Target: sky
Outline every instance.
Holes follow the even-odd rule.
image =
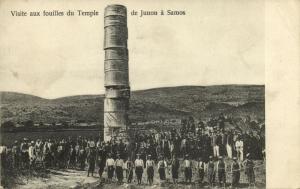
[[[264,54],[264,33],[265,29],[264,16],[264,1],[244,1],[237,0],[221,1],[217,0],[187,1],[140,1],[121,1],[127,7],[128,15],[128,23],[129,77],[131,89],[136,90],[163,87],[187,85],[251,84],[264,84],[265,73]],[[14,1],[2,0],[0,6],[0,91],[11,91],[25,93],[47,98],[55,98],[72,95],[91,94],[104,94],[104,60],[103,39],[104,35],[103,22],[103,13],[106,5],[120,2],[116,1],[100,1],[92,0],[87,3],[79,0],[71,1],[56,1],[18,0]],[[72,17],[65,16],[61,17],[13,17],[10,11],[14,10],[34,11],[55,10],[63,11],[74,10],[76,15]],[[185,16],[131,16],[131,10],[161,11],[174,10],[185,11]],[[77,16],[76,10],[91,11],[99,11],[99,16]]]

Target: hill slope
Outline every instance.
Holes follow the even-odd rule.
[[[136,91],[132,92],[130,103],[130,110],[129,114],[132,121],[151,120],[158,120],[166,118],[178,118],[190,115],[197,117],[207,117],[219,114],[223,112],[237,116],[249,115],[264,119],[264,86],[252,85],[221,85],[219,86],[186,86],[159,88]],[[103,105],[104,95],[84,95],[59,98],[50,100],[30,95],[10,92],[0,92],[1,116],[1,122],[10,120],[14,122],[20,122],[31,119],[37,122],[43,122],[47,123],[69,121],[96,122],[103,123]]]

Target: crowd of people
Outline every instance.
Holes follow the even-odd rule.
[[[151,185],[153,181],[154,174],[159,174],[160,181],[165,181],[168,173],[174,183],[178,183],[179,175],[183,174],[185,183],[191,183],[193,175],[197,174],[199,183],[203,183],[205,175],[210,186],[217,184],[223,186],[227,183],[226,178],[226,174],[231,174],[231,185],[237,188],[240,178],[241,170],[243,170],[247,177],[250,185],[254,185],[255,181],[254,160],[264,159],[264,136],[251,131],[243,132],[238,129],[227,128],[224,126],[225,118],[220,116],[212,122],[214,123],[199,121],[196,125],[191,118],[183,121],[180,129],[173,128],[167,131],[158,131],[152,130],[147,132],[135,131],[131,137],[131,141],[124,141],[121,139],[114,138],[110,141],[105,142],[98,139],[85,137],[54,139],[44,139],[30,140],[26,138],[16,141],[12,145],[2,146],[0,150],[1,156],[1,165],[3,170],[50,169],[72,169],[87,170],[87,176],[94,176],[97,167],[97,173],[101,180],[104,172],[108,173],[106,179],[108,183],[112,182],[115,175],[118,183],[123,183],[125,171],[126,182],[130,183],[136,178],[138,184],[142,184],[142,178],[143,174],[147,174],[147,183]]]

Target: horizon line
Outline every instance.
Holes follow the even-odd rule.
[[[166,88],[170,88],[187,87],[205,87],[222,86],[265,86],[265,84],[215,84],[211,85],[182,85],[174,86],[158,87],[154,87],[145,89],[141,89],[131,90],[131,92],[145,91],[150,90]],[[0,91],[0,93],[6,92],[9,93],[16,93],[25,95],[29,95],[33,96],[47,100],[53,100],[68,97],[85,96],[96,96],[101,95],[99,96],[105,95],[104,93],[100,94],[102,93],[92,94],[93,93],[87,94],[78,94],[63,96],[52,98],[48,98],[44,97],[29,93],[25,93],[16,91]]]

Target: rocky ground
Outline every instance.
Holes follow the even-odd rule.
[[[124,188],[137,189],[170,188],[210,188],[206,182],[206,178],[203,180],[205,181],[204,185],[200,185],[197,180],[198,175],[194,170],[193,175],[193,180],[192,184],[185,184],[183,178],[183,174],[180,175],[179,183],[174,185],[171,181],[171,176],[167,174],[168,180],[164,182],[160,182],[158,173],[156,171],[153,185],[146,184],[146,174],[143,175],[143,184],[138,186],[134,180],[131,184],[124,183],[119,185],[115,180],[111,184],[106,183],[104,179],[100,182],[99,176],[95,173],[93,177],[87,177],[87,172],[83,171],[73,170],[68,169],[66,170],[48,170],[47,175],[42,175],[27,177],[19,177],[17,183],[13,188],[20,189],[64,189],[68,188],[77,189],[90,188],[94,189],[98,188],[111,189],[119,189]],[[256,170],[256,188],[265,188],[265,164],[259,160],[256,164],[258,168]],[[243,172],[241,174],[241,181],[240,188],[248,188],[248,185],[246,183],[246,178]],[[230,175],[227,175],[227,182],[230,183]],[[107,178],[106,172],[104,172],[103,178]],[[231,186],[228,184],[228,188]],[[214,187],[217,188],[222,188],[220,187]]]

